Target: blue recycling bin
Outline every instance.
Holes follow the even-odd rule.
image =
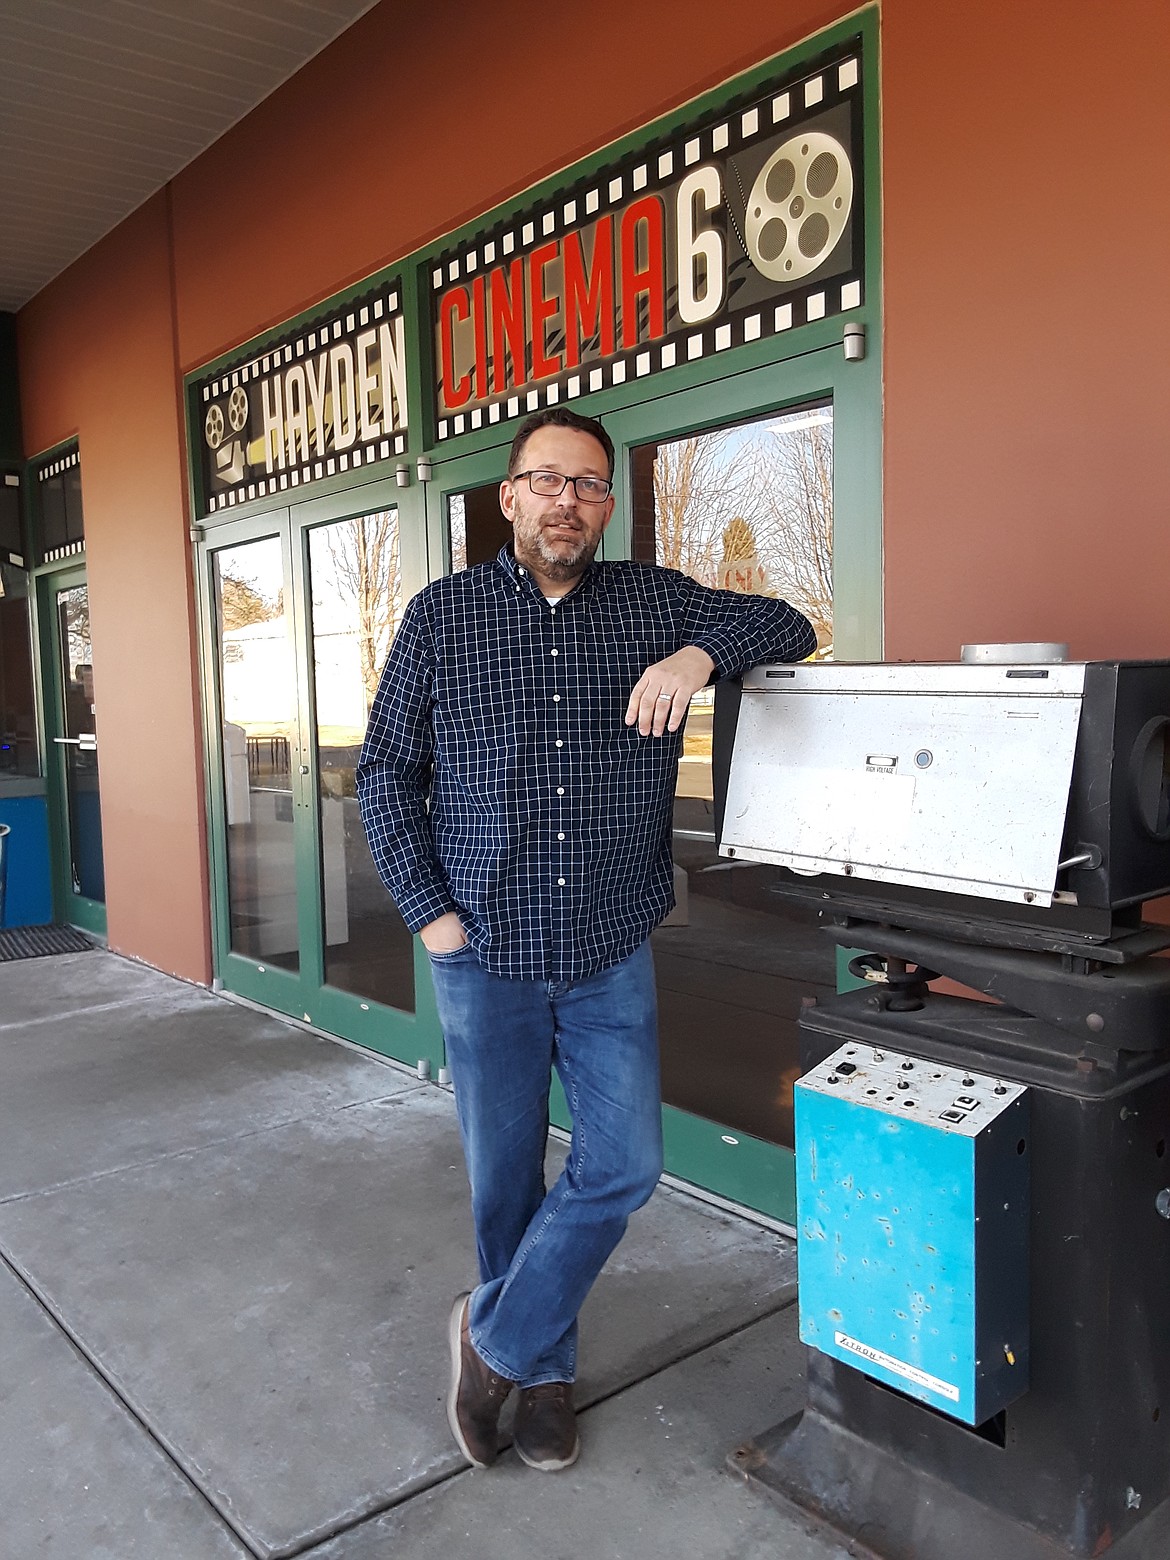
[[[8,825],[0,824],[0,928],[4,926],[6,894],[8,837],[11,829]]]

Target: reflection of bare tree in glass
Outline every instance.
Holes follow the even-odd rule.
[[[87,588],[81,587],[67,592],[65,596],[65,617],[70,661],[72,665],[92,662],[89,597]]]
[[[399,535],[397,510],[391,509],[327,527],[326,537],[339,591],[350,599],[356,609],[361,666],[367,709],[372,705],[380,674],[401,612],[401,578],[399,560]]]
[[[654,483],[657,562],[667,567],[680,570],[704,584],[715,585],[722,551],[723,530],[742,510],[744,466],[726,451],[726,435],[716,433],[698,435],[660,445],[654,458]]]
[[[463,493],[451,494],[448,500],[449,535],[450,543],[450,565],[452,573],[459,572],[467,568],[466,529],[466,505]]]
[[[233,572],[232,565],[221,558],[218,567],[221,624],[222,630],[226,632],[252,624],[268,621],[280,615],[279,604],[270,602],[250,579],[242,574]]]
[[[813,413],[774,424],[768,442],[757,445],[760,481],[755,529],[760,553],[766,563],[774,589],[809,618],[817,633],[819,655],[831,653],[833,634],[833,466],[831,415]]]

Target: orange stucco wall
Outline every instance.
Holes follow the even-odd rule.
[[[745,0],[724,17],[699,0],[597,1],[584,30],[581,11],[506,0],[493,7],[377,7],[20,313],[19,334],[26,444],[30,453],[80,432],[91,575],[112,942],[165,968],[207,977],[205,881],[177,376],[403,255],[511,194],[831,22],[842,12],[817,1]],[[886,645],[891,658],[952,658],[967,639],[1068,639],[1076,656],[1155,655],[1170,651],[1162,600],[1168,553],[1170,314],[1164,302],[1165,255],[1170,247],[1170,183],[1164,175],[1170,101],[1160,82],[1170,55],[1170,10],[1162,0],[1120,0],[1106,13],[1081,1],[1055,9],[1032,0],[940,7],[932,0],[886,0],[882,8]]]
[[[174,181],[181,352],[189,369],[452,229],[506,198],[832,22],[843,12],[824,0],[743,0],[726,27],[703,0],[595,1],[586,18],[580,8],[535,5],[532,0],[500,0],[491,6],[409,7],[382,3]]]
[[[192,584],[183,500],[179,398],[174,353],[165,192],[152,200],[27,306],[18,318],[25,442],[31,452],[80,433],[110,945],[173,973],[205,982],[210,976],[206,857],[194,666]]]
[[[1170,7],[1161,0],[1125,0],[1111,8],[985,0],[967,13],[914,0],[892,0],[884,7],[885,369],[885,587],[888,657],[954,659],[963,641],[1068,640],[1075,658],[1170,656],[1167,586],[1170,576],[1170,317],[1166,281],[1170,236],[1170,92]]]

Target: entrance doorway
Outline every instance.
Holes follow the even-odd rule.
[[[203,544],[208,709],[214,711],[209,744],[217,969],[224,986],[413,1065],[440,1059],[428,983],[419,984],[415,943],[376,874],[362,828],[355,791],[356,768],[369,710],[392,637],[410,593],[405,578],[420,582],[416,559],[404,570],[403,526],[392,486],[379,485],[215,528]]]
[[[89,593],[84,566],[42,573],[38,579],[39,615],[42,626],[47,748],[47,776],[53,848],[54,910],[57,919],[104,936],[106,929],[105,890],[97,729],[93,679],[93,649],[90,628]]]
[[[432,480],[402,489],[387,480],[209,527],[200,548],[217,973],[227,988],[398,1059],[438,1071],[445,1061],[425,953],[403,924],[374,871],[354,798],[354,771],[370,703],[389,644],[409,597],[430,578],[492,559],[510,536],[497,501],[509,445],[431,461]],[[617,449],[615,518],[604,538],[602,557],[659,561],[719,587],[784,594],[814,619],[823,655],[866,660],[880,655],[880,444],[870,376],[856,373],[837,345],[719,380],[601,413]],[[795,1217],[790,1111],[800,997],[834,986],[834,953],[807,918],[773,893],[776,870],[722,861],[715,852],[711,777],[712,691],[702,690],[689,714],[674,815],[678,910],[654,935],[660,996],[667,1168],[703,1189],[786,1222]],[[553,1120],[566,1126],[567,1112],[554,1087]]]

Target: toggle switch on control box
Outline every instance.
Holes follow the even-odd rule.
[[[802,1341],[971,1426],[984,1423],[1027,1390],[1029,1349],[1029,1105],[1027,1089],[987,1075],[850,1041],[799,1080],[795,1087],[795,1122],[800,1333]]]

